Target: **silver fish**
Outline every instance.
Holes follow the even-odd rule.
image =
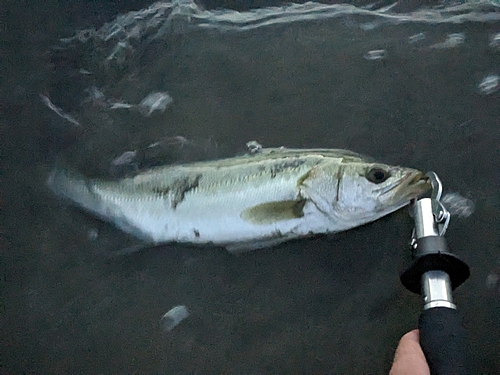
[[[232,252],[243,251],[272,246],[288,240],[323,233],[339,232],[371,222],[404,206],[431,187],[419,170],[377,163],[351,151],[330,149],[306,149],[264,148],[255,153],[227,159],[158,167],[117,181],[105,181],[85,178],[77,174],[61,169],[53,170],[47,184],[56,194],[68,198],[88,211],[114,224],[122,230],[153,244],[172,242],[222,245]]]

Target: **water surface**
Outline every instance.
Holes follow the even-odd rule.
[[[246,141],[257,140],[265,146],[346,148],[387,162],[436,171],[448,190],[474,200],[476,211],[470,218],[453,218],[447,236],[451,249],[469,263],[473,275],[454,295],[470,334],[474,373],[496,373],[500,370],[499,355],[500,293],[494,277],[499,271],[499,92],[479,86],[486,76],[499,74],[499,49],[491,40],[500,29],[495,8],[423,12],[421,8],[400,11],[368,10],[345,5],[306,9],[300,7],[240,14],[223,11],[205,11],[188,2],[167,8],[157,24],[153,23],[155,13],[142,4],[136,8],[143,15],[140,38],[129,37],[133,25],[105,40],[116,20],[84,43],[74,39],[61,42],[59,38],[74,36],[75,27],[102,26],[103,19],[68,17],[67,10],[54,5],[28,10],[13,4],[5,42],[1,99],[3,232],[2,237],[3,290],[2,341],[4,373],[345,373],[356,374],[388,372],[398,337],[416,326],[422,302],[400,285],[399,275],[411,261],[407,245],[413,225],[405,209],[367,226],[336,235],[288,243],[271,249],[233,256],[218,248],[166,245],[119,257],[108,257],[111,252],[136,244],[134,239],[53,197],[43,182],[54,163],[64,162],[91,176],[109,176],[111,162],[125,151],[142,150],[164,138],[181,136],[197,145],[187,159],[230,156],[244,150]],[[138,109],[111,109],[112,103],[137,105],[152,92],[168,92],[174,101],[162,112],[156,111],[147,116]],[[186,305],[190,315],[170,332],[163,332],[159,319],[175,305]],[[39,98],[42,93],[80,124],[71,124],[47,108]],[[176,155],[160,153],[159,158],[172,163]],[[51,21],[41,26],[41,19],[49,12]],[[121,51],[114,48],[122,41],[129,43]]]

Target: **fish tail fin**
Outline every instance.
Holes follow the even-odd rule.
[[[92,190],[88,180],[83,176],[75,172],[66,170],[65,169],[55,168],[50,174],[47,180],[47,186],[57,195],[73,202],[89,211],[100,214],[101,209],[100,208],[101,204],[97,196]]]

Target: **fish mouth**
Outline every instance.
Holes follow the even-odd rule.
[[[421,171],[415,170],[410,170],[398,181],[382,189],[378,190],[378,192],[381,196],[385,196],[390,201],[397,205],[409,203],[413,199],[415,199],[432,189],[430,179],[424,175]]]
[[[401,182],[398,186],[396,195],[398,200],[410,200],[415,199],[432,189],[431,180],[426,176],[421,171],[415,170],[410,172],[403,178]]]
[[[425,191],[431,188],[432,188],[431,181],[429,177],[421,172],[422,171],[415,171],[411,173],[410,173],[408,177],[407,176],[408,181],[409,179],[408,186],[413,185],[425,186]]]

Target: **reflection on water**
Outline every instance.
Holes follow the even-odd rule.
[[[5,64],[9,72],[1,93],[6,112],[1,124],[3,136],[4,271],[2,330],[4,362],[6,372],[65,373],[128,372],[153,373],[387,373],[398,337],[415,326],[422,303],[399,284],[398,275],[411,261],[407,246],[412,224],[405,209],[368,226],[332,236],[294,242],[271,249],[235,256],[220,249],[169,245],[112,258],[108,254],[138,245],[134,239],[56,199],[45,188],[46,175],[55,162],[69,164],[87,174],[99,176],[121,175],[131,168],[211,157],[230,156],[242,151],[252,138],[267,146],[346,148],[390,162],[438,172],[446,190],[475,203],[474,215],[453,218],[446,236],[452,249],[471,264],[472,276],[455,294],[471,336],[476,373],[493,373],[498,370],[499,296],[495,277],[498,273],[499,213],[498,187],[499,98],[494,76],[498,76],[498,12],[464,4],[430,11],[420,8],[404,12],[389,7],[359,8],[349,5],[308,4],[239,13],[203,10],[189,1],[174,6],[158,3],[135,13],[127,13],[86,38],[56,41],[62,34],[56,24],[43,38],[35,31],[12,35]],[[174,306],[186,306],[189,316],[168,333],[161,329],[160,318]],[[149,109],[140,112],[136,107],[153,93],[168,93],[172,101],[151,100]],[[57,114],[40,101],[40,94],[61,111]],[[194,146],[183,148],[178,140],[194,141]],[[60,114],[67,114],[81,125],[75,126]]]

